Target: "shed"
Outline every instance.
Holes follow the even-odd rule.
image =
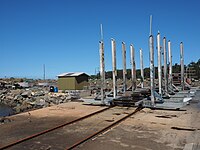
[[[89,75],[85,74],[87,73],[81,72],[71,72],[69,73],[63,73],[59,75],[58,76],[58,89],[61,90],[82,90],[84,86],[87,86],[88,85],[88,81]]]

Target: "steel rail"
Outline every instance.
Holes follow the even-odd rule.
[[[107,131],[108,130],[114,126],[120,123],[126,119],[139,111],[143,109],[143,107],[137,107],[135,111],[129,114],[115,122],[104,128],[99,131],[96,131],[98,132],[92,134],[81,140],[71,146],[66,148],[66,150],[70,150],[76,147],[92,138],[102,133],[103,132]]]
[[[26,137],[13,142],[1,147],[0,146],[0,150],[2,150],[13,146],[29,140],[39,136],[47,133],[52,131],[63,127],[67,125],[72,124],[74,123],[90,117],[96,114],[100,113],[109,109],[113,107],[107,107],[105,108],[100,110],[87,115],[80,118],[78,118],[69,122],[67,122],[57,126],[43,131],[32,135]]]

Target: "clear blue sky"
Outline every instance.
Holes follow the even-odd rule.
[[[132,42],[134,44],[136,53],[136,65],[139,69],[139,48],[142,48],[144,52],[144,66],[149,67],[149,50],[148,46],[149,26],[149,16],[153,14],[153,34],[155,40],[159,29],[162,39],[165,35],[168,41],[169,39],[172,45],[173,63],[180,63],[180,50],[179,46],[181,41],[184,43],[185,63],[187,64],[192,61],[197,61],[200,57],[200,51],[199,47],[200,41],[200,1],[198,0],[106,0],[14,0],[0,0],[0,52],[1,57],[0,70],[0,77],[18,77],[39,78],[43,78],[43,64],[46,64],[46,72],[47,78],[54,78],[59,74],[65,72],[84,72],[91,74],[95,74],[95,68],[99,68],[99,51],[100,29],[100,24],[103,23],[105,50],[105,62],[107,71],[112,69],[111,52],[111,38],[116,39],[117,49],[117,68],[122,69],[121,41],[125,41],[127,50],[127,68],[130,68],[130,51],[129,47]],[[157,52],[155,48],[155,66],[157,66]]]

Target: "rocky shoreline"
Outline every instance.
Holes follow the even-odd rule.
[[[0,103],[4,104],[12,108],[15,114],[22,112],[23,112],[40,108],[47,107],[70,101],[73,98],[67,93],[55,93],[49,92],[47,88],[30,88],[28,89],[4,89],[0,90]]]

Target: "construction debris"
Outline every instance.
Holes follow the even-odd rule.
[[[198,129],[191,128],[187,128],[179,127],[171,127],[171,129],[180,130],[190,131],[194,131]]]
[[[42,88],[32,88],[30,89],[15,89],[17,90],[10,89],[6,89],[0,90],[0,103],[4,104],[11,107],[14,111],[16,113],[18,113],[34,109],[46,107],[58,104],[67,102],[73,98],[70,95],[70,93],[52,93],[47,90],[48,89]]]

